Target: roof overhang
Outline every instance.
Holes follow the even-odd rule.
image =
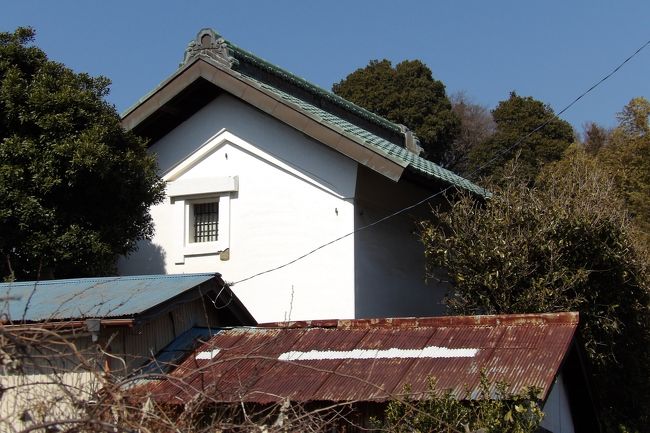
[[[227,313],[235,325],[255,325],[257,322],[218,273],[200,273],[195,274],[126,276],[15,282],[1,284],[0,289],[11,301],[0,316],[0,329],[26,330],[31,328],[52,329],[83,327],[90,320],[105,326],[136,326],[167,313],[181,304],[192,302],[210,295],[210,302],[218,303],[222,312]]]
[[[123,114],[122,124],[125,128],[154,142],[173,129],[222,93],[227,92],[289,126],[343,154],[357,162],[395,181],[399,180],[408,164],[357,139],[344,131],[323,123],[318,117],[307,112],[261,87],[258,82],[213,61],[208,56],[198,56],[194,60],[183,66],[175,73]]]
[[[67,320],[65,321],[50,321],[29,323],[11,324],[6,324],[0,323],[0,329],[12,332],[17,332],[36,333],[43,330],[61,332],[87,328],[88,324],[87,320]],[[108,327],[134,327],[135,320],[131,318],[111,318],[109,319],[98,319],[101,326]]]

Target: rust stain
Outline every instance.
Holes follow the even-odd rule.
[[[235,402],[272,403],[287,398],[298,402],[321,401],[386,401],[400,394],[407,384],[415,394],[426,392],[430,377],[436,378],[438,389],[449,390],[458,398],[476,397],[482,369],[491,380],[508,382],[512,393],[530,385],[542,389],[542,399],[549,392],[576,331],[578,322],[577,312],[527,315],[462,316],[447,317],[308,321],[266,324],[256,328],[238,328],[222,332],[197,349],[196,353],[220,349],[213,359],[204,360],[191,356],[166,379],[147,385],[147,390],[153,398],[166,403],[181,404],[204,396],[214,402]],[[355,358],[356,352],[376,350],[414,350],[432,346],[451,349],[476,348],[475,355],[467,357]],[[324,353],[328,351],[350,352],[346,359],[313,356],[306,360],[283,361],[277,358],[284,352]]]

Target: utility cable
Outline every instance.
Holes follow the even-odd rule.
[[[425,203],[436,197],[444,194],[456,186],[450,185],[445,188],[413,204],[403,208],[366,225],[357,228],[352,231],[320,245],[297,257],[289,261],[282,264],[254,274],[234,282],[230,282],[229,287],[281,269],[289,266],[327,247],[361,231],[366,230],[394,217],[404,213]],[[583,92],[558,112],[511,145],[499,151],[490,159],[482,165],[470,172],[467,177],[472,178],[494,162],[503,154],[508,153],[520,145],[533,134],[547,126],[550,122],[568,110],[580,100],[618,72],[622,67],[637,55],[650,44],[650,40],[648,40],[633,53],[602,78]]]

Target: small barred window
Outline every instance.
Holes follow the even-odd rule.
[[[217,241],[218,227],[218,220],[219,202],[209,202],[207,203],[197,203],[193,205],[194,227],[194,242],[212,242]]]

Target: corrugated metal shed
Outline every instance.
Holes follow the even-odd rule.
[[[322,401],[385,401],[401,394],[407,384],[415,394],[427,391],[428,377],[436,377],[438,389],[450,389],[457,398],[476,395],[482,369],[492,381],[506,381],[514,393],[527,386],[539,387],[545,399],[568,351],[578,324],[578,313],[558,313],[554,314],[441,317],[433,318],[297,322],[253,328],[238,328],[221,332],[199,348],[166,379],[150,384],[147,389],[155,399],[169,403],[182,403],[206,397],[215,402],[232,402],[271,403],[287,398],[297,402]]]
[[[104,318],[127,317],[134,316],[169,300],[213,279],[217,291],[223,284],[219,274],[204,273],[198,274],[132,276],[55,280],[32,282],[17,282],[0,284],[0,298],[8,299],[0,304],[0,321],[34,322],[99,317]]]

